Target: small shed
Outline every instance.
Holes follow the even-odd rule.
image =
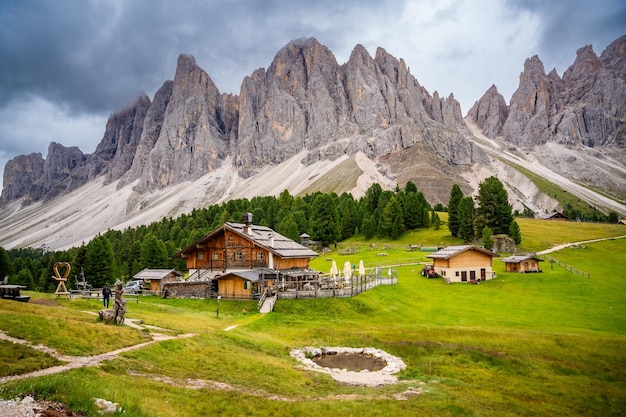
[[[265,268],[257,268],[259,269],[241,270],[234,270],[228,271],[216,278],[218,291],[217,295],[226,299],[242,299],[246,300],[253,299],[260,296],[266,286],[271,286],[275,283],[278,273],[276,270]]]
[[[626,219],[621,219],[619,220],[618,220],[617,224],[626,225]]]
[[[541,217],[541,219],[546,220],[553,220],[564,221],[569,220],[567,216],[561,212],[553,212]]]
[[[534,255],[515,255],[502,259],[502,262],[505,262],[507,272],[517,272],[521,273],[538,272],[542,272],[539,266],[539,262],[544,260]]]
[[[142,280],[150,283],[150,292],[160,293],[162,291],[163,285],[168,282],[174,282],[178,280],[178,278],[184,275],[180,272],[179,272],[174,269],[147,269],[147,268],[134,275],[133,279]]]

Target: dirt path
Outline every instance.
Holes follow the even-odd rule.
[[[0,340],[9,341],[13,343],[25,345],[31,348],[48,354],[61,361],[66,362],[65,364],[51,367],[18,375],[5,376],[0,378],[0,384],[16,380],[55,374],[82,367],[89,366],[98,366],[102,361],[113,359],[123,353],[144,347],[157,342],[170,339],[191,337],[195,334],[186,334],[175,336],[166,335],[159,333],[151,333],[152,340],[142,343],[97,355],[89,356],[75,356],[63,355],[54,349],[43,345],[35,345],[25,340],[12,337],[0,331]],[[151,327],[139,325],[136,321],[127,319],[126,325],[134,328],[143,329]]]
[[[595,239],[589,240],[562,244],[536,253],[539,255],[543,255],[563,249],[569,247],[577,245],[592,243],[596,242],[626,238],[626,234],[622,236],[620,236],[605,238]]]

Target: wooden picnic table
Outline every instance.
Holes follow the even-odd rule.
[[[24,302],[28,302],[31,296],[23,296],[19,293],[21,289],[26,289],[26,286],[18,285],[6,284],[4,285],[0,285],[0,298],[5,299],[9,299]]]

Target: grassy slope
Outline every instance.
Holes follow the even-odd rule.
[[[129,305],[129,316],[182,333],[195,332],[197,337],[157,343],[106,363],[100,368],[84,368],[63,374],[8,384],[0,388],[1,395],[9,397],[18,392],[33,392],[68,402],[76,409],[94,410],[89,398],[101,397],[122,403],[127,415],[148,416],[239,415],[521,415],[621,415],[626,407],[626,359],[623,349],[626,338],[626,297],[623,288],[626,239],[615,239],[560,251],[553,256],[591,274],[590,280],[544,264],[544,274],[506,274],[500,261],[494,262],[499,278],[479,285],[444,285],[442,281],[421,278],[418,265],[401,267],[398,286],[381,287],[350,299],[278,301],[274,312],[263,316],[256,313],[254,303],[221,301],[218,320],[214,300],[166,300],[144,296],[138,305]],[[0,301],[0,314],[21,316],[30,331],[20,333],[14,320],[0,322],[1,330],[69,352],[100,352],[102,338],[111,349],[145,340],[141,334],[126,328],[101,325],[80,311],[99,309],[95,301],[61,300],[62,309]],[[325,375],[302,371],[288,355],[289,349],[309,345],[375,346],[402,357],[409,367],[401,373],[402,384],[375,389],[340,385]],[[425,260],[426,253],[406,251],[407,243],[430,245],[456,243],[446,235],[446,228],[412,233],[397,242],[376,242],[376,249],[369,249],[370,242],[349,241],[345,245],[360,249],[358,255],[340,256],[335,251],[314,261],[320,271],[330,265],[326,258],[356,263],[363,258],[367,265]],[[626,227],[519,220],[526,248],[536,250],[565,242],[626,234]],[[189,378],[230,384],[221,388],[190,389],[182,387]],[[411,387],[426,391],[403,402],[392,398]],[[57,316],[64,326],[53,326],[38,316]],[[95,326],[103,337],[81,331]],[[224,329],[233,325],[239,326],[228,332]]]

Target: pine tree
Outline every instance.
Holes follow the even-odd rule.
[[[509,230],[509,234],[516,244],[520,244],[522,242],[522,238],[520,229],[518,223],[514,220],[510,223]]]
[[[449,201],[448,206],[448,228],[450,231],[452,236],[457,237],[459,232],[459,225],[458,210],[460,202],[463,197],[463,194],[458,184],[454,184],[452,187]]]
[[[114,281],[117,278],[115,262],[112,246],[108,239],[103,236],[97,236],[86,245],[84,269],[85,276],[88,282],[94,287],[103,287],[105,283]]]
[[[478,206],[476,210],[476,230],[482,230],[484,226],[488,226],[492,229],[494,234],[509,234],[509,227],[513,219],[512,208],[508,201],[508,195],[501,182],[494,176],[488,178],[483,182],[479,184],[477,199]]]
[[[168,264],[168,257],[167,250],[164,243],[158,239],[150,232],[145,238],[141,245],[140,257],[140,261],[144,268],[167,268]]]
[[[0,280],[4,279],[5,276],[7,276],[11,275],[11,263],[10,258],[6,250],[2,247],[0,247]]]
[[[318,193],[315,198],[311,206],[311,212],[309,224],[311,239],[321,241],[325,245],[335,242],[340,238],[341,234],[339,214],[337,209],[335,199],[329,194]]]
[[[489,250],[492,250],[494,243],[492,236],[493,236],[493,232],[492,230],[489,226],[485,226],[482,230],[482,241],[483,247]]]
[[[406,229],[409,230],[417,229],[421,219],[421,206],[416,192],[408,192],[405,197],[405,201],[403,213],[404,223]]]
[[[362,232],[364,236],[366,239],[370,239],[374,237],[376,233],[376,228],[377,228],[372,215],[366,214],[364,217],[362,224]]]
[[[441,221],[439,217],[437,212],[434,210],[432,211],[431,220],[431,224],[435,230],[439,230],[440,229]]]
[[[407,181],[407,182],[405,185],[405,193],[408,194],[412,192],[417,193],[418,191],[418,189],[415,183],[411,181]]]
[[[471,242],[474,238],[475,235],[474,230],[474,214],[475,210],[474,203],[472,197],[463,197],[460,202],[458,206],[458,221],[459,225],[458,230],[458,236],[466,242]]]
[[[380,233],[381,237],[390,237],[393,239],[398,239],[404,231],[404,222],[401,208],[399,203],[395,196],[392,196],[383,211],[381,219]]]

